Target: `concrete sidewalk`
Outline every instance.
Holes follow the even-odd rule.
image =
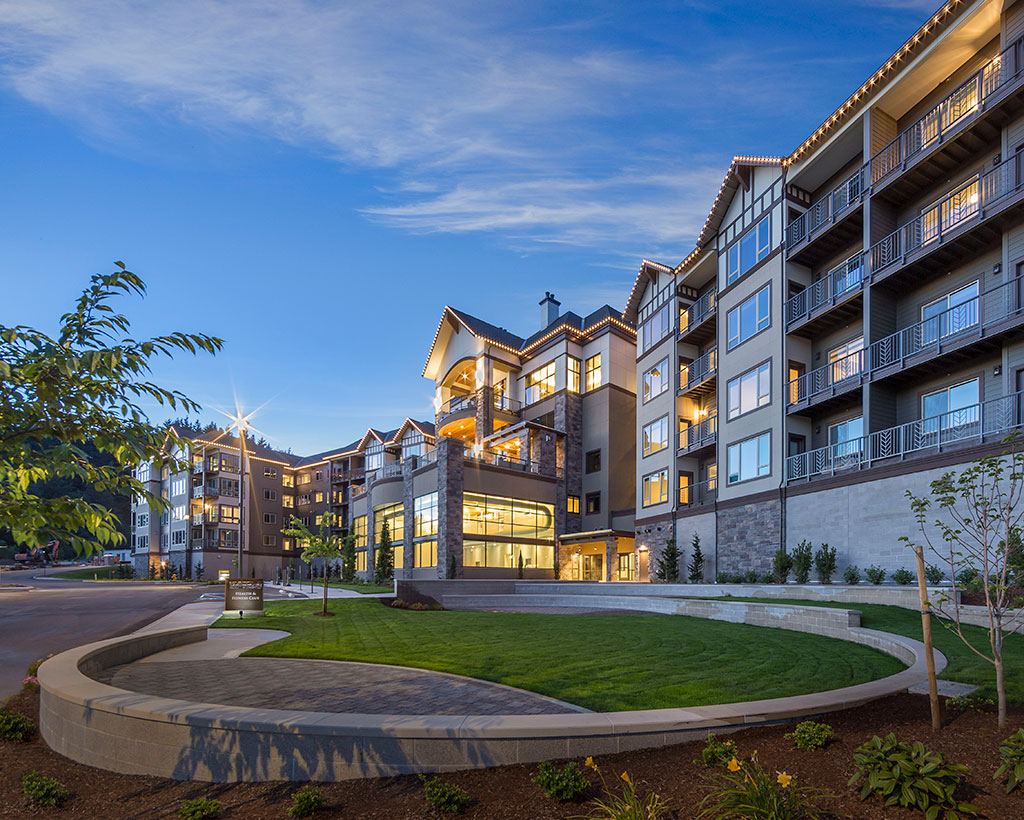
[[[311,599],[322,599],[323,593],[323,586],[314,581],[312,591],[308,582],[301,583],[294,582],[289,586],[269,582],[265,582],[266,587],[285,592],[299,593]],[[364,594],[350,590],[333,587],[328,587],[328,598],[370,598],[393,597],[395,592]]]

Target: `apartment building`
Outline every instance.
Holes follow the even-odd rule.
[[[733,160],[693,251],[677,266],[643,262],[624,315],[638,326],[636,542],[657,555],[673,535],[685,550],[696,533],[711,560],[706,573],[767,570],[780,543],[791,548],[804,539],[837,547],[842,567],[878,565],[892,571],[913,561],[898,536],[913,534],[905,490],[925,494],[933,478],[986,452],[1002,452],[1001,440],[1024,421],[1024,279],[1024,2],[948,2],[788,157],[738,156]]]

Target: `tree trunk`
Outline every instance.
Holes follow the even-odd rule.
[[[326,570],[324,574],[323,585],[323,598],[322,615],[326,617],[327,615],[328,593],[328,582]]]
[[[996,681],[998,708],[998,725],[1001,729],[1006,727],[1006,715],[1007,707],[1004,677],[1004,670],[1001,652],[995,658]]]

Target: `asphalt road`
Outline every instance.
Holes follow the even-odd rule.
[[[3,582],[31,584],[37,588],[23,592],[0,592],[0,697],[20,690],[27,666],[36,659],[86,643],[129,633],[183,605],[197,600],[203,592],[216,591],[216,587],[137,583],[97,583],[85,581],[31,580],[42,571],[3,573]]]

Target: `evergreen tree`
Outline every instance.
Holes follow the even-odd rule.
[[[455,579],[457,576],[457,562],[454,554],[449,555],[448,568],[448,572],[447,577],[450,579]]]
[[[676,543],[675,537],[669,539],[664,550],[656,562],[656,575],[657,579],[666,583],[678,583],[680,578],[679,562],[682,555]]]
[[[524,579],[524,562],[523,557],[521,551],[518,556],[517,571],[517,579]]]
[[[394,576],[394,558],[389,523],[385,520],[382,525],[380,535],[380,543],[376,554],[374,570],[374,584],[383,585],[392,583]]]
[[[691,559],[687,567],[688,575],[688,579],[690,583],[701,583],[704,579],[704,573],[705,559],[702,553],[699,535],[695,532],[692,542],[692,552]]]
[[[340,574],[341,580],[345,583],[351,583],[355,580],[356,574],[356,551],[355,546],[356,540],[355,536],[351,534],[345,537],[343,544],[341,558]]]

